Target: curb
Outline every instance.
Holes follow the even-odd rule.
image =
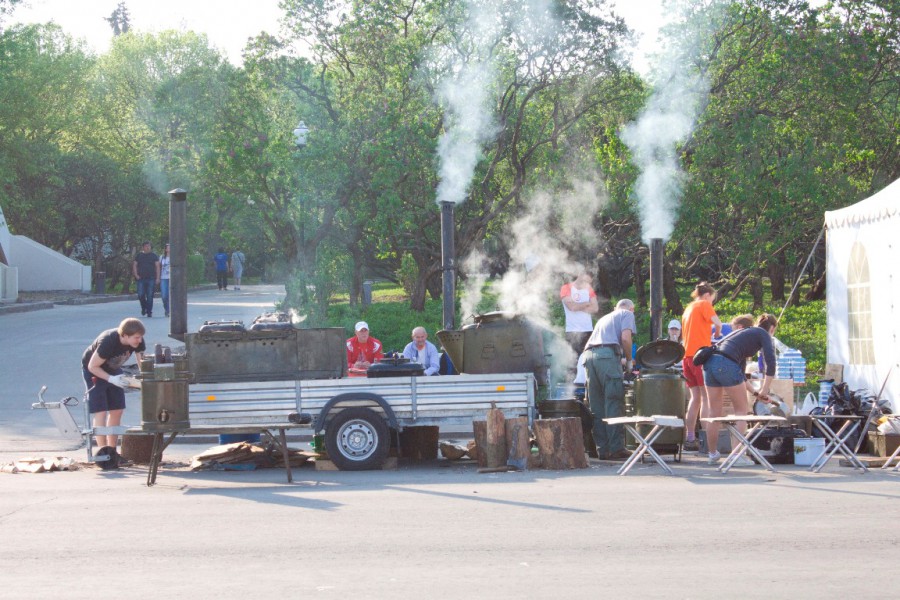
[[[135,301],[138,299],[136,294],[121,294],[117,295],[110,295],[77,297],[56,301],[45,301],[25,303],[20,303],[0,304],[0,316],[4,315],[50,309],[57,305],[79,305],[108,303],[122,301]],[[215,284],[206,284],[202,285],[190,287],[189,291],[205,290],[217,288]]]
[[[55,305],[81,305],[114,302],[128,300],[137,300],[137,295],[116,295],[114,296],[104,296],[72,298],[53,302],[49,301],[34,302],[28,303],[14,303],[6,305],[0,305],[0,315],[20,313],[54,308]]]

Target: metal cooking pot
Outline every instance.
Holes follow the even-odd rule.
[[[666,415],[681,417],[685,411],[685,382],[678,369],[672,367],[684,356],[684,347],[673,341],[663,339],[646,344],[638,349],[635,358],[640,368],[640,373],[634,384],[635,414],[639,416]],[[682,432],[678,429],[670,429],[658,437],[653,449],[660,451],[670,450],[675,454],[682,441]]]
[[[786,402],[778,395],[770,392],[769,394],[770,404],[758,399],[754,402],[753,409],[754,414],[760,416],[765,416],[769,415],[782,417],[786,418],[789,414],[790,410]]]

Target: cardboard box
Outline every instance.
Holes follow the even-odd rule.
[[[822,380],[832,380],[836,383],[841,383],[843,380],[843,364],[826,363],[825,370]]]
[[[890,456],[897,448],[900,443],[900,435],[894,434],[883,434],[879,432],[871,431],[868,434],[870,450],[872,455],[884,458]]]

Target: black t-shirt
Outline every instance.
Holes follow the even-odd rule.
[[[137,264],[137,271],[139,279],[156,279],[156,263],[160,261],[159,256],[152,252],[147,253],[139,252],[134,259]]]
[[[105,361],[102,366],[103,371],[115,375],[134,352],[144,352],[146,348],[143,339],[137,348],[122,344],[117,329],[110,329],[100,334],[94,342],[87,347],[82,356],[82,367],[86,369],[95,350]]]
[[[766,375],[774,377],[776,369],[776,359],[771,335],[764,329],[755,326],[733,332],[717,344],[718,350],[739,364],[743,364],[749,358],[761,350],[764,357]]]

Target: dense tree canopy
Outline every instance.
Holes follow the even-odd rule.
[[[262,34],[247,45],[243,67],[230,66],[203,36],[188,32],[141,33],[122,2],[111,17],[119,28],[108,52],[96,57],[54,25],[9,25],[16,1],[0,0],[0,200],[12,229],[108,272],[115,285],[127,285],[129,256],[144,237],[161,246],[167,235],[165,192],[178,186],[189,190],[190,252],[207,257],[219,246],[244,249],[254,274],[288,282],[289,303],[317,324],[333,291],[349,289],[352,303],[359,299],[364,278],[404,279],[410,289],[412,309],[441,294],[439,199],[457,201],[457,248],[461,256],[485,254],[481,264],[459,262],[462,277],[516,267],[524,242],[514,230],[526,215],[537,220],[541,235],[556,240],[562,253],[545,255],[560,281],[578,263],[596,270],[602,294],[614,297],[633,287],[641,301],[647,275],[645,236],[648,216],[636,182],[646,172],[625,132],[644,117],[674,78],[702,82],[687,134],[674,142],[673,221],[667,241],[667,291],[677,282],[714,281],[727,292],[749,289],[759,305],[765,291],[783,301],[821,228],[823,211],[847,205],[900,177],[898,44],[900,13],[896,0],[839,1],[812,4],[802,0],[671,1],[678,15],[658,49],[669,68],[639,75],[627,66],[628,32],[604,0],[283,0],[283,36]],[[591,177],[600,180],[596,205],[582,205],[574,217],[585,235],[575,239],[565,221],[574,219],[565,198]],[[310,129],[307,146],[296,148],[291,133],[301,119]],[[670,310],[681,312],[678,294],[666,293]],[[818,259],[808,277],[817,281],[824,270]]]

